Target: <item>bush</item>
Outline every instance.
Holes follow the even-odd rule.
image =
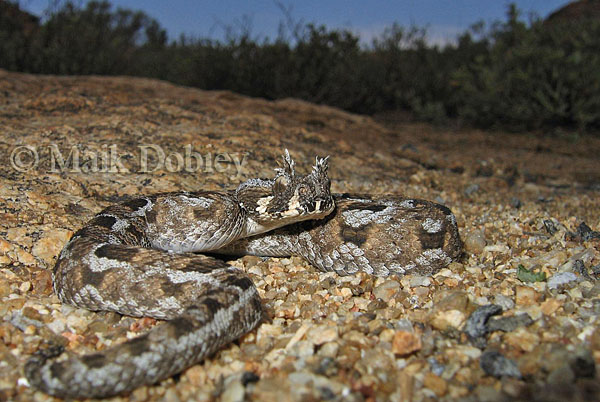
[[[91,1],[83,8],[70,1],[58,4],[41,25],[36,17],[20,13],[16,2],[0,2],[0,67],[20,71],[57,74],[125,74],[165,79],[179,84],[209,89],[227,89],[243,94],[271,99],[294,97],[362,113],[403,110],[422,120],[444,124],[450,117],[477,126],[516,129],[536,129],[560,126],[585,130],[600,128],[600,22],[592,20],[549,24],[536,20],[526,23],[520,20],[517,8],[511,4],[505,22],[496,22],[487,31],[481,22],[459,36],[457,44],[441,48],[428,43],[426,29],[416,27],[404,28],[395,23],[369,45],[360,45],[360,38],[346,30],[332,30],[325,27],[293,21],[286,9],[288,34],[284,24],[277,40],[252,38],[249,20],[244,20],[240,30],[227,27],[226,41],[218,41],[183,37],[168,44],[166,33],[157,22],[141,12],[121,9],[113,10],[108,1]]]
[[[518,13],[514,7],[510,9],[507,23],[495,27],[488,35],[493,41],[486,55],[479,55],[473,63],[459,67],[453,76],[457,84],[457,90],[454,101],[457,106],[457,114],[465,120],[484,127],[503,127],[517,130],[561,126],[585,129],[600,127],[600,22],[591,20],[548,25],[535,20],[529,28],[518,20]]]

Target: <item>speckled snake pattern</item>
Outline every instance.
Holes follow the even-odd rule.
[[[461,243],[454,214],[444,206],[427,201],[396,196],[331,194],[327,170],[327,158],[317,160],[309,175],[295,173],[294,163],[287,152],[273,179],[250,179],[231,192],[206,191],[165,193],[137,198],[106,208],[75,233],[59,256],[53,271],[54,290],[62,302],[95,311],[106,310],[137,317],[146,316],[164,320],[145,334],[97,353],[77,356],[56,345],[39,351],[26,363],[25,373],[31,385],[49,394],[66,398],[105,397],[125,393],[145,384],[152,384],[182,371],[258,326],[265,315],[259,294],[250,278],[241,270],[219,259],[198,253],[202,252],[272,256],[299,255],[320,270],[346,275],[363,272],[379,276],[416,272],[424,275],[433,273],[449,263],[461,253]]]

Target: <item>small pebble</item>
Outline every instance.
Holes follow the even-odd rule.
[[[437,397],[443,397],[447,392],[448,386],[445,380],[435,374],[431,373],[426,373],[423,379],[423,385],[427,388],[431,390],[435,393]]]
[[[465,188],[464,193],[465,195],[469,196],[477,192],[480,188],[479,184],[474,184],[471,184]]]
[[[509,297],[501,294],[498,294],[494,296],[494,304],[501,306],[504,311],[507,311],[513,309],[515,305],[514,301]]]
[[[578,281],[578,277],[572,272],[560,272],[550,277],[547,282],[548,289],[556,289],[560,287],[565,286]]]
[[[526,286],[517,286],[516,293],[516,304],[520,306],[527,306],[532,305],[536,303],[537,292],[530,287]]]
[[[521,200],[515,197],[511,197],[510,201],[510,205],[514,208],[519,209],[522,205],[522,204]]]
[[[401,289],[400,283],[394,280],[386,280],[385,282],[373,289],[373,293],[376,298],[384,301],[385,302],[389,302],[392,297]]]
[[[515,362],[507,358],[498,352],[496,351],[485,351],[480,358],[480,365],[486,374],[490,375],[497,378],[504,376],[519,378],[521,378],[521,374]]]
[[[487,323],[488,331],[496,331],[498,330],[506,332],[514,331],[516,329],[520,327],[532,325],[534,321],[527,313],[522,313],[513,316],[494,318],[490,319]]]
[[[397,331],[393,337],[392,346],[392,352],[397,355],[403,356],[408,355],[412,353],[421,349],[422,345],[421,340],[419,336],[411,332],[405,331]]]
[[[543,221],[544,227],[550,236],[553,236],[558,230],[556,226],[552,220],[547,219]]]
[[[474,230],[468,233],[464,240],[464,246],[467,252],[474,254],[480,254],[485,249],[486,243],[485,236],[481,230]]]
[[[489,304],[490,305],[482,306],[475,310],[467,320],[465,326],[464,331],[475,346],[482,348],[486,346],[485,336],[489,330],[487,324],[488,321],[491,316],[502,313],[502,309],[499,305]]]

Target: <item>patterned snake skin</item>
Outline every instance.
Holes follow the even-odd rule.
[[[296,175],[293,162],[286,150],[281,167],[273,180],[250,179],[229,193],[207,191],[166,193],[139,198],[105,209],[74,235],[61,252],[53,271],[54,288],[61,301],[92,310],[108,310],[131,316],[149,316],[166,321],[145,334],[98,353],[81,356],[65,353],[61,346],[38,351],[26,364],[25,373],[31,385],[49,394],[65,398],[104,397],[115,395],[167,378],[198,362],[259,325],[264,314],[260,298],[254,285],[245,273],[218,259],[195,253],[208,251],[229,254],[251,254],[269,256],[300,255],[320,270],[346,275],[361,271],[380,276],[410,272],[429,274],[446,265],[461,253],[461,244],[454,216],[446,207],[426,201],[389,196],[372,197],[330,194],[326,159],[318,159],[309,175]]]

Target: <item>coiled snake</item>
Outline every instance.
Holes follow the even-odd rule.
[[[318,269],[345,275],[361,271],[381,276],[411,272],[429,274],[446,265],[462,252],[455,217],[448,208],[427,201],[390,196],[331,195],[327,159],[318,159],[309,175],[295,173],[293,161],[286,150],[282,168],[278,168],[274,179],[250,179],[231,192],[200,191],[167,193],[138,198],[106,208],[75,234],[61,252],[53,271],[54,289],[61,301],[92,310],[108,310],[131,316],[149,316],[166,321],[145,334],[98,353],[81,356],[65,354],[60,346],[38,351],[26,364],[25,373],[31,385],[49,394],[61,397],[107,397],[167,378],[198,362],[259,325],[264,315],[261,300],[253,283],[245,273],[219,259],[195,253],[208,251],[231,254],[250,254],[270,256],[300,255]]]

